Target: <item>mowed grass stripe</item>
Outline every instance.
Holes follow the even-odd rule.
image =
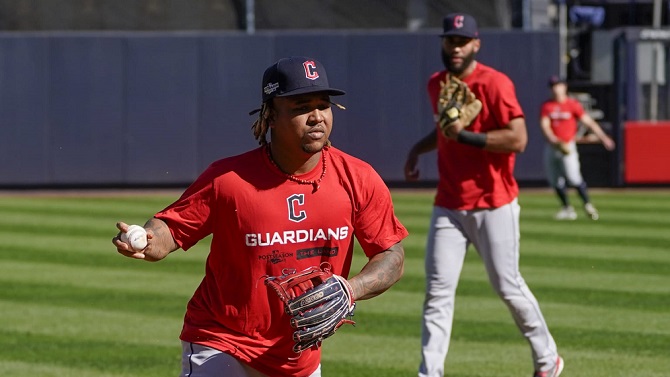
[[[623,260],[611,259],[601,256],[596,257],[586,256],[581,257],[575,256],[561,256],[553,254],[544,255],[540,253],[524,253],[520,258],[520,266],[522,269],[526,267],[542,267],[549,266],[553,268],[561,268],[568,269],[572,271],[605,272],[609,272],[633,274],[649,274],[654,275],[667,276],[670,269],[670,259],[663,261],[652,260],[648,261],[642,260]],[[419,265],[423,271],[423,255],[414,254],[406,256],[407,263],[411,263]],[[474,260],[473,258],[478,256],[473,251],[474,257],[465,258],[472,263],[476,263],[480,259]]]
[[[425,203],[401,203],[395,202],[394,207],[396,213],[402,213],[405,218],[411,217],[418,218],[426,219],[426,217],[429,219],[432,213],[432,205],[428,205]]]
[[[140,286],[137,291],[131,291],[111,288],[106,289],[60,284],[56,282],[48,283],[39,283],[17,282],[0,278],[0,284],[3,288],[0,292],[0,300],[24,303],[47,303],[52,306],[76,308],[93,308],[123,312],[133,312],[147,315],[152,314],[165,316],[182,317],[188,297],[168,292],[159,293],[142,291]]]
[[[204,261],[197,259],[190,259],[184,258],[180,261],[170,260],[161,261],[159,266],[149,268],[149,266],[138,264],[148,262],[130,261],[125,259],[117,253],[110,241],[110,244],[104,248],[98,248],[99,254],[85,253],[76,251],[64,250],[46,250],[41,248],[35,249],[28,247],[12,247],[0,246],[0,260],[47,263],[52,263],[58,265],[70,265],[83,266],[96,269],[115,268],[121,268],[131,270],[147,270],[154,269],[158,271],[196,273],[204,274]]]
[[[117,253],[115,248],[111,242],[111,237],[102,239],[89,236],[73,237],[66,235],[52,235],[36,238],[23,237],[13,238],[9,235],[0,232],[0,260],[29,262],[50,263],[64,265],[86,266],[92,268],[121,268],[134,270],[153,269],[161,271],[172,271],[204,274],[204,261],[209,248],[210,239],[204,240],[187,252],[181,250],[175,251],[170,257],[154,266],[146,265],[126,259]]]
[[[33,303],[21,303],[13,301],[0,301],[3,309],[0,313],[0,320],[7,324],[12,324],[7,328],[14,332],[32,333],[47,336],[56,336],[75,337],[79,339],[97,340],[113,342],[121,342],[143,347],[152,345],[173,346],[179,342],[178,337],[183,323],[181,317],[167,316],[161,316],[159,312],[145,315],[131,312],[108,311],[103,308],[89,307],[60,307],[47,302]],[[49,324],[45,326],[35,326],[36,323],[44,322],[46,318]]]
[[[601,256],[607,258],[615,258],[621,260],[652,260],[662,262],[669,261],[668,242],[651,237],[640,237],[636,239],[629,239],[624,236],[614,239],[607,235],[595,238],[591,235],[587,234],[577,237],[571,235],[569,228],[559,228],[560,225],[555,225],[556,229],[548,232],[541,229],[537,229],[530,225],[521,225],[521,252],[522,256],[529,254],[551,253],[572,256]],[[411,235],[402,241],[408,255],[424,255],[427,235],[427,231],[419,225],[410,225],[408,229]],[[658,234],[665,238],[665,230],[659,230]],[[632,243],[635,248],[630,248]]]
[[[56,282],[57,284],[80,286],[84,283],[87,288],[94,288],[111,289],[161,293],[166,292],[183,295],[189,297],[200,282],[204,273],[191,274],[160,269],[158,264],[138,264],[143,269],[111,268],[98,268],[94,269],[83,266],[68,264],[58,264],[30,262],[4,261],[0,266],[0,276],[4,279],[19,283],[23,282],[45,284]]]
[[[547,242],[539,238],[532,239],[528,238],[523,238],[521,242],[521,256],[522,260],[526,255],[542,255],[576,257],[585,257],[591,259],[608,259],[622,261],[651,261],[665,263],[669,260],[667,247],[660,245],[637,247],[633,252],[629,246],[623,245],[594,245],[572,244],[568,247]]]
[[[629,270],[624,272],[618,271],[611,271],[599,268],[597,264],[588,264],[589,268],[585,267],[583,272],[573,279],[565,279],[566,274],[573,274],[573,267],[569,265],[558,265],[540,263],[533,265],[522,263],[521,268],[522,275],[531,286],[537,281],[549,285],[568,288],[572,287],[581,288],[585,287],[611,289],[629,292],[644,292],[670,294],[670,275],[664,274],[653,274]],[[470,253],[465,262],[462,271],[461,276],[466,279],[485,282],[489,280],[479,257]],[[404,277],[410,277],[418,279],[424,279],[424,260],[418,256],[405,257],[405,273],[399,284],[403,284]],[[591,262],[587,260],[585,264]]]
[[[351,333],[345,337],[333,337],[331,341],[332,347],[325,345],[323,355],[324,364],[322,368],[325,374],[337,376],[349,376],[353,375],[371,377],[381,376],[388,377],[413,376],[417,374],[420,358],[419,348],[420,344],[419,339],[401,338],[363,335]],[[529,363],[528,346],[522,344],[518,345],[510,344],[503,346],[496,343],[475,342],[471,343],[459,340],[454,340],[451,345],[447,365],[447,376],[515,377],[532,374],[532,367]],[[333,349],[349,349],[350,353],[334,352]]]
[[[615,290],[595,289],[589,287],[579,288],[573,287],[569,288],[551,285],[544,285],[540,282],[536,282],[529,287],[540,302],[550,302],[614,308],[639,309],[654,312],[668,312],[668,293],[628,292]],[[490,297],[494,294],[488,281],[471,280],[466,277],[462,277],[457,290],[457,296],[482,297]],[[425,285],[425,279],[420,276],[404,276],[394,289],[407,292],[415,292],[423,290]]]
[[[648,356],[662,356],[667,354],[666,346],[670,343],[670,335],[664,334],[640,334],[631,329],[613,329],[609,330],[597,329],[593,330],[573,327],[559,326],[552,324],[550,329],[558,344],[568,344],[574,348],[596,348],[604,350],[608,349]],[[342,327],[342,333],[352,333],[376,336],[413,337],[421,328],[421,316],[411,316],[386,313],[373,313],[362,311],[355,316],[358,324],[355,328]],[[457,315],[454,320],[452,339],[457,340],[489,342],[496,342],[502,344],[512,344],[524,342],[521,334],[510,318],[505,322],[495,321],[470,320]]]
[[[132,219],[141,219],[142,223],[158,211],[163,208],[163,204],[159,207],[152,203],[129,203],[125,201],[118,201],[115,205],[109,204],[101,204],[95,201],[74,202],[70,200],[62,202],[51,198],[52,203],[40,201],[37,203],[42,205],[34,206],[35,203],[22,200],[9,204],[0,204],[0,213],[3,213],[3,221],[20,221],[26,218],[36,221],[53,222],[62,218],[75,220],[80,219],[87,219],[90,223],[107,224],[111,223],[112,227],[116,221],[120,220],[128,222]]]
[[[591,189],[590,192],[591,201],[600,206],[630,208],[670,208],[670,191],[664,189],[653,191],[655,190],[633,189],[629,190],[625,189],[607,190]],[[553,190],[549,189],[545,190],[525,189],[520,189],[520,198],[523,203],[532,205],[552,208],[559,205],[559,201]],[[568,197],[572,203],[577,207],[582,204],[575,190],[569,190]]]
[[[77,218],[69,219],[61,217],[51,222],[41,218],[25,221],[14,221],[10,218],[5,217],[0,222],[0,226],[3,233],[10,233],[17,236],[28,236],[37,234],[44,235],[64,235],[74,237],[94,237],[97,239],[108,239],[111,245],[111,239],[118,231],[115,232],[115,223],[112,219],[107,226],[88,222],[83,218]]]
[[[347,334],[347,338],[336,336],[329,339],[329,344],[324,347],[323,356],[323,372],[337,376],[401,377],[417,374],[420,359],[419,348],[420,344],[417,339],[377,337],[364,335]],[[531,375],[533,370],[527,344],[523,340],[516,344],[508,344],[502,345],[497,342],[471,342],[455,338],[451,343],[446,365],[446,375],[453,377],[514,377]],[[572,349],[566,346],[561,348],[561,352],[566,361],[565,375],[575,377],[611,376],[628,377],[634,376],[667,377],[667,364],[664,356],[652,357],[613,351],[608,349]],[[385,374],[375,374],[379,370]]]
[[[667,190],[655,192],[639,190],[619,190],[607,191],[591,190],[590,196],[593,203],[602,211],[612,213],[626,213],[633,216],[637,213],[659,213],[670,210],[670,194]],[[558,211],[560,205],[558,199],[551,190],[543,191],[520,189],[519,201],[523,214],[525,209],[547,211],[552,214]],[[424,206],[432,208],[435,193],[418,191],[414,192],[406,192],[392,191],[395,208],[414,208]],[[574,192],[570,192],[568,197],[575,208],[582,215],[581,199]]]
[[[629,213],[600,211],[601,218],[596,223],[578,211],[578,219],[574,221],[556,221],[553,217],[558,210],[543,210],[522,208],[522,225],[539,226],[544,226],[574,230],[585,230],[602,227],[606,228],[609,227],[624,229],[629,232],[631,229],[642,230],[661,228],[670,223],[666,217],[661,216],[659,212],[651,212],[647,214],[637,212]]]
[[[670,239],[670,232],[667,232],[667,226],[658,220],[653,226],[651,225],[642,227],[634,232],[630,232],[630,224],[625,224],[621,225],[602,222],[592,222],[586,226],[576,226],[570,227],[571,222],[559,225],[555,221],[550,223],[530,223],[525,221],[521,223],[521,227],[524,237],[538,237],[539,234],[542,238],[559,236],[577,242],[583,239],[589,238],[607,243],[616,243],[622,240],[638,242],[642,244],[667,243]],[[670,220],[666,223],[670,227]],[[563,233],[566,229],[569,233]]]
[[[46,363],[37,363],[33,360],[25,362],[3,360],[0,364],[0,375],[5,376],[29,376],[50,377],[73,376],[85,376],[108,377],[135,377],[135,374],[119,373],[113,373],[96,370],[87,369],[76,365],[65,366]]]
[[[94,371],[106,371],[133,376],[174,376],[180,362],[181,353],[178,343],[173,346],[152,345],[147,347],[143,347],[118,341],[100,341],[63,336],[50,336],[26,332],[18,332],[0,328],[0,360],[48,364],[66,367],[76,366]]]
[[[580,201],[573,203],[577,216],[577,221],[563,221],[560,223],[570,223],[574,224],[585,223],[599,223],[612,221],[617,222],[628,219],[636,223],[638,222],[643,223],[652,219],[659,218],[662,213],[669,210],[663,202],[658,208],[652,206],[645,208],[637,209],[633,201],[630,206],[613,205],[613,206],[602,205],[597,202],[595,204],[601,216],[597,222],[590,220],[583,208]],[[529,204],[520,198],[521,213],[523,218],[527,220],[537,221],[558,222],[554,219],[554,215],[559,211],[560,207],[559,203],[551,204],[544,203],[539,205]],[[660,218],[663,222],[668,220]]]
[[[670,325],[665,312],[650,312],[645,310],[621,309],[614,311],[609,308],[585,305],[556,303],[542,299],[540,305],[544,309],[547,320],[552,326],[570,327],[595,331],[602,329],[606,331],[636,331],[642,334],[661,334],[670,336]],[[424,295],[420,293],[413,293],[391,290],[380,296],[373,301],[363,301],[358,303],[356,313],[371,313],[384,315],[388,313],[394,313],[399,315],[420,318]],[[497,296],[492,295],[487,298],[463,296],[457,296],[456,319],[461,318],[476,322],[480,321],[510,323],[511,318],[508,309]],[[630,329],[631,323],[635,323],[635,329]],[[398,302],[403,302],[403,306],[399,307]],[[573,319],[579,317],[579,322]]]
[[[324,343],[322,354],[322,371],[324,376],[353,376],[386,377],[416,375],[416,370],[418,366],[420,341],[417,337],[398,337],[391,333],[384,335],[373,335],[356,333],[356,328],[346,328],[347,334],[337,334]]]
[[[567,247],[570,245],[585,245],[601,247],[604,246],[624,246],[629,247],[632,251],[636,248],[655,247],[662,247],[670,242],[670,236],[664,232],[651,236],[636,235],[616,234],[571,234],[568,229],[566,233],[562,233],[557,229],[551,232],[541,229],[537,229],[527,226],[522,226],[522,244],[525,239],[541,240],[548,244],[552,244],[558,247]]]
[[[39,195],[33,196],[0,196],[0,210],[5,210],[9,211],[19,209],[23,212],[57,211],[81,213],[83,211],[89,210],[92,215],[108,213],[106,212],[110,211],[114,212],[120,209],[134,209],[133,212],[137,212],[141,210],[146,210],[157,211],[177,199],[179,195],[166,195],[140,194],[136,196],[113,196],[115,195],[97,197],[95,196],[60,196],[40,197]]]
[[[550,266],[554,268],[565,268],[574,271],[599,271],[627,273],[642,274],[651,274],[664,276],[668,276],[668,271],[670,271],[670,259],[666,262],[652,261],[624,261],[612,260],[604,258],[593,258],[585,257],[581,258],[575,257],[539,255],[535,254],[525,254],[521,259],[522,266],[538,266],[536,267]]]

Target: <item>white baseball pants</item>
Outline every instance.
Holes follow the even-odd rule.
[[[583,181],[580,164],[579,156],[576,144],[573,140],[572,142],[568,143],[569,154],[565,155],[552,146],[547,144],[545,148],[544,157],[545,167],[549,183],[552,187],[565,188],[566,184],[572,187],[577,187],[581,185]]]
[[[548,329],[536,299],[526,284],[519,271],[519,221],[520,207],[516,199],[513,202],[495,209],[460,211],[434,206],[427,244],[425,266],[427,284],[424,306],[422,336],[422,360],[419,370],[419,377],[442,377],[444,373],[444,364],[449,346],[452,327],[456,290],[468,246],[471,242],[477,250],[484,263],[491,284],[496,292],[508,307],[520,331],[530,344],[535,370],[545,370],[553,366],[557,357],[557,348],[555,342]]]

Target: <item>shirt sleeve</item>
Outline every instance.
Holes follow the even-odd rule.
[[[406,237],[408,233],[406,229],[395,216],[390,192],[380,176],[370,167],[359,189],[360,194],[355,197],[355,208],[354,233],[366,255],[370,258],[377,254],[386,250]]]
[[[550,113],[550,107],[548,102],[544,102],[541,107],[540,112],[540,117],[548,117]]]
[[[179,199],[158,213],[153,217],[165,221],[175,241],[183,250],[187,250],[212,232],[212,221],[213,211],[212,204],[214,200],[214,184],[212,168],[210,167],[190,186],[186,190]]]
[[[489,101],[488,105],[494,115],[499,127],[504,127],[508,125],[510,121],[516,118],[524,117],[523,111],[518,101],[513,82],[506,76],[500,73],[494,80],[492,84],[487,89],[486,97]]]

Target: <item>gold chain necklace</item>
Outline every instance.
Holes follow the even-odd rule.
[[[266,148],[266,152],[268,157],[270,161],[278,170],[284,174],[286,178],[292,181],[300,184],[311,185],[313,186],[313,192],[316,192],[320,187],[320,183],[325,176],[327,168],[327,164],[326,155],[327,147],[324,147],[321,152],[322,154],[322,172],[319,178],[315,180],[307,180],[299,178],[291,174],[287,173],[280,168],[271,155],[270,144],[267,144]]]

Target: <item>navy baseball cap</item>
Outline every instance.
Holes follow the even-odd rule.
[[[265,103],[275,97],[282,97],[317,92],[326,92],[330,95],[336,96],[345,94],[344,91],[330,87],[325,67],[318,61],[312,58],[301,56],[295,56],[281,59],[266,69],[263,76],[262,87],[262,102]]]
[[[443,22],[443,32],[442,37],[453,36],[458,36],[475,39],[479,37],[478,29],[476,20],[471,15],[463,13],[452,13],[444,17]]]
[[[548,86],[551,87],[557,84],[562,83],[566,84],[566,80],[561,78],[561,77],[556,75],[552,75],[549,79],[548,82]]]

